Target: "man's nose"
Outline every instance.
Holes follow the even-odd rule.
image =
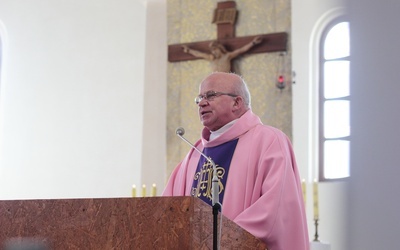
[[[200,102],[198,104],[199,107],[203,107],[208,105],[209,104],[207,100],[204,98],[202,98]]]

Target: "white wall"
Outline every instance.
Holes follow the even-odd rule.
[[[349,2],[351,38],[351,121],[352,127],[351,150],[351,177],[347,182],[322,184],[320,194],[321,212],[320,239],[331,243],[332,250],[399,249],[398,233],[400,229],[400,201],[398,197],[400,169],[398,157],[400,146],[400,135],[397,131],[400,118],[398,114],[400,86],[397,82],[400,76],[399,65],[399,51],[396,46],[400,43],[400,33],[397,32],[400,19],[397,13],[400,8],[400,2],[394,1],[379,2],[371,0],[349,0],[344,3],[335,3],[331,1],[298,1],[292,0],[292,28],[293,68],[296,72],[296,83],[293,89],[293,109],[294,145],[299,165],[307,167],[301,169],[303,175],[310,181],[316,174],[315,158],[313,151],[315,144],[311,135],[315,128],[315,113],[314,102],[316,91],[313,87],[317,76],[311,73],[315,62],[315,56],[310,49],[318,37],[318,26],[339,10],[335,7],[345,6]],[[309,223],[312,223],[311,190],[308,197],[308,209]],[[311,238],[315,231],[311,228]]]
[[[157,195],[161,194],[166,182],[166,130],[167,126],[166,122],[167,102],[167,24],[167,5],[165,0],[147,0],[146,36],[145,57],[145,65],[144,106],[143,129],[142,158],[142,168],[141,179],[143,184],[149,186],[156,182],[157,185]]]
[[[302,1],[292,0],[292,68],[295,72],[295,83],[293,86],[293,143],[296,156],[302,177],[307,180],[307,196],[306,203],[310,240],[314,240],[315,228],[313,218],[313,197],[312,182],[318,175],[317,143],[316,143],[318,132],[317,128],[318,120],[318,111],[317,107],[318,97],[317,81],[318,77],[316,73],[318,62],[318,43],[320,39],[322,30],[325,24],[346,11],[345,4],[342,0],[329,0],[325,1],[313,0]],[[347,218],[346,205],[346,194],[348,191],[348,182],[341,182],[319,183],[319,209],[320,217],[318,229],[319,236],[319,240],[325,243],[330,243],[332,250],[341,250],[346,249],[345,246],[347,234],[346,222]]]
[[[349,202],[349,245],[347,249],[357,250],[370,249],[400,250],[399,234],[400,230],[400,201],[398,193],[400,189],[400,165],[399,161],[400,143],[399,125],[400,121],[399,111],[400,103],[400,85],[398,81],[400,77],[399,63],[400,53],[398,46],[400,42],[399,24],[400,20],[398,13],[400,9],[400,2],[396,0],[380,2],[372,0],[349,0],[351,17],[351,35],[352,53],[351,76],[353,101],[351,110],[352,114],[352,135],[351,157],[352,175],[350,183]]]
[[[56,1],[48,0],[1,0],[0,5],[0,23],[3,58],[2,62],[1,89],[1,113],[0,198],[5,199],[69,197],[110,197],[129,196],[132,184],[141,184],[143,115],[144,109],[144,80],[146,5],[140,0],[122,0],[117,3],[112,0],[81,0],[77,1],[61,0]]]

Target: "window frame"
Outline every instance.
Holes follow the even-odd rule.
[[[330,98],[326,99],[324,95],[324,91],[325,83],[324,79],[325,73],[325,62],[344,60],[347,60],[351,63],[350,57],[351,53],[351,47],[350,50],[350,54],[349,56],[333,59],[325,59],[324,54],[324,46],[327,36],[334,26],[340,23],[345,22],[350,23],[349,19],[346,15],[342,15],[333,19],[326,25],[321,34],[319,45],[319,61],[318,59],[319,66],[318,89],[318,145],[318,177],[319,181],[324,182],[328,182],[344,180],[348,179],[350,176],[337,178],[325,178],[325,167],[324,163],[325,157],[325,147],[324,145],[326,141],[341,140],[347,140],[351,144],[351,129],[349,136],[330,138],[325,138],[324,133],[324,105],[327,100],[342,100],[349,101],[351,106],[351,91],[349,96],[334,98]],[[349,171],[351,174],[351,167],[349,164]],[[350,69],[349,70],[349,74],[351,74]],[[351,82],[348,83],[351,85]],[[349,163],[350,165],[350,158]]]

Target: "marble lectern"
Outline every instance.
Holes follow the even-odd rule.
[[[6,200],[0,201],[0,248],[20,242],[26,242],[43,246],[47,249],[55,250],[60,249],[212,249],[212,208],[199,199],[191,197],[150,197],[146,198],[108,198],[86,199],[59,199],[37,200]],[[222,216],[222,224],[221,249],[266,249],[266,245],[230,220]]]

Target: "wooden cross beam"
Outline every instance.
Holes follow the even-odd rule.
[[[262,35],[257,35],[262,38],[262,42],[258,45],[248,51],[249,54],[258,53],[272,52],[285,51],[287,50],[287,33],[283,32],[279,33],[275,33]],[[168,45],[168,62],[174,62],[192,60],[201,59],[200,57],[196,57],[183,51],[182,46],[186,45],[196,50],[203,51],[210,51],[209,44],[213,41],[213,40],[205,41],[189,43]],[[226,38],[228,39],[219,40],[219,42],[225,46],[227,50],[232,51],[237,49],[251,42],[256,36],[245,36],[247,37]]]
[[[257,35],[242,37],[235,37],[234,25],[235,25],[237,15],[236,4],[234,1],[226,1],[224,2],[218,2],[217,8],[214,13],[213,23],[217,23],[217,32],[218,42],[222,44],[229,51],[233,51],[242,47],[251,42],[257,36],[261,37],[262,42],[251,48],[247,53],[251,54],[256,53],[287,51],[287,46],[288,34],[284,32]],[[200,51],[209,52],[210,50],[209,44],[214,40],[207,41],[178,44],[173,44],[168,46],[168,62],[175,62],[200,59],[202,58],[184,52],[183,45],[186,45],[192,49]]]

